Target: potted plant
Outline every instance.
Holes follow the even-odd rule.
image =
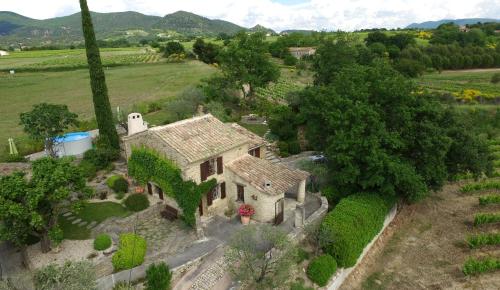
[[[240,215],[242,224],[244,225],[248,225],[250,221],[250,217],[255,213],[255,211],[252,205],[248,204],[243,204],[239,207],[239,211],[238,211]]]

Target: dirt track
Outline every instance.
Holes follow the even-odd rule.
[[[479,228],[473,227],[471,222],[474,213],[500,211],[500,206],[486,207],[482,208],[478,206],[477,195],[467,195],[459,193],[457,185],[448,185],[442,191],[435,193],[424,201],[417,204],[404,207],[372,250],[363,260],[361,264],[344,283],[342,290],[353,289],[489,289],[500,289],[500,272],[486,274],[476,277],[468,278],[460,271],[465,260],[470,256],[480,257],[488,255],[500,257],[500,247],[491,247],[479,250],[470,250],[464,243],[464,238],[469,234],[486,231],[490,232],[500,230],[500,224]]]

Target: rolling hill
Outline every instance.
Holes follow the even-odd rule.
[[[130,11],[126,12],[104,13],[92,12],[93,21],[98,39],[107,39],[130,38],[133,42],[146,37],[152,38],[157,35],[173,31],[188,36],[215,36],[221,33],[232,34],[247,28],[222,20],[214,20],[184,11],[179,11],[162,17],[146,15],[136,12]],[[66,44],[78,43],[83,41],[80,12],[71,15],[43,20],[32,19],[12,12],[0,11],[0,46],[16,45],[20,43],[30,46],[35,45]]]
[[[430,21],[419,23],[413,23],[407,26],[406,28],[427,29],[434,29],[438,27],[440,25],[446,23],[452,22],[458,25],[475,24],[479,22],[483,23],[490,22],[500,22],[500,19],[478,18],[468,18],[464,19],[446,19],[435,21]]]

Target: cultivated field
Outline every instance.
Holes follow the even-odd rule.
[[[426,74],[418,79],[418,83],[425,88],[435,91],[458,93],[465,89],[469,89],[478,90],[482,93],[495,97],[500,96],[500,84],[492,84],[490,81],[494,73],[500,72],[500,69],[478,69],[475,70],[444,71],[441,73]]]
[[[0,110],[2,118],[0,120],[0,144],[6,143],[8,137],[16,137],[21,135],[22,131],[19,125],[19,113],[29,111],[34,104],[45,102],[68,105],[71,111],[78,113],[81,119],[88,119],[93,117],[93,110],[89,76],[87,68],[78,70],[64,71],[29,72],[17,73],[13,76],[6,74],[0,74]],[[198,84],[201,79],[209,76],[214,72],[214,68],[198,61],[190,61],[183,63],[169,63],[141,64],[113,67],[105,69],[112,107],[120,106],[125,108],[139,102],[168,99],[178,94],[187,87]]]

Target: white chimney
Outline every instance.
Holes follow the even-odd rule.
[[[128,115],[128,136],[141,132],[146,131],[148,128],[147,123],[143,121],[142,115],[138,113],[132,113]]]

